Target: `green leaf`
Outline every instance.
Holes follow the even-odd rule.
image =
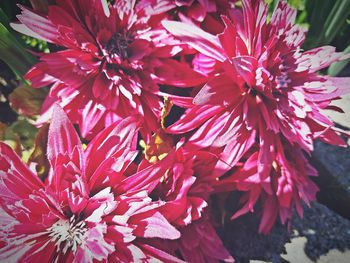
[[[31,67],[36,61],[35,57],[26,50],[20,41],[20,37],[18,40],[10,28],[9,23],[9,19],[0,7],[0,59],[6,63],[16,75],[20,79],[25,82],[23,76]]]
[[[6,26],[9,26],[9,20],[7,16],[0,7],[0,23]]]
[[[11,69],[17,76],[20,79],[24,80],[23,76],[30,68],[36,61],[34,57],[28,52],[24,48],[2,23],[0,23],[0,59],[4,61]]]
[[[324,23],[328,15],[332,8],[332,4],[334,4],[334,0],[308,0],[306,4],[306,9],[308,13],[309,30],[308,31],[306,40],[303,46],[306,49],[310,49],[319,46],[319,40],[323,34],[323,29]]]
[[[329,44],[334,38],[341,28],[344,23],[346,23],[346,19],[350,14],[350,0],[338,0],[334,6],[331,12],[328,16],[324,27],[325,30],[322,43],[327,44]]]
[[[335,37],[339,33],[346,21],[350,14],[350,0],[307,0],[307,10],[309,13],[309,20],[310,28],[308,34],[307,39],[304,46],[307,49],[313,48],[318,46],[330,44]]]

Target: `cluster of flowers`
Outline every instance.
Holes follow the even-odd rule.
[[[261,208],[260,232],[268,233],[277,219],[284,223],[290,221],[294,208],[302,216],[302,204],[313,200],[318,189],[309,177],[318,175],[306,157],[313,149],[313,142],[315,138],[337,145],[347,145],[339,135],[347,133],[334,127],[334,123],[320,112],[324,109],[342,110],[329,104],[349,90],[349,79],[318,75],[317,71],[347,57],[328,46],[304,52],[300,49],[306,33],[294,23],[296,12],[285,2],[280,2],[270,18],[263,0],[221,1],[208,0],[188,1],[162,0],[56,0],[56,4],[48,7],[47,14],[21,6],[20,22],[12,25],[17,31],[56,45],[59,51],[40,55],[40,61],[25,75],[35,88],[52,85],[38,123],[50,122],[46,155],[50,165],[47,177],[39,179],[8,146],[0,142],[0,261],[42,262],[175,262],[185,260],[191,262],[234,262],[213,228],[211,195],[236,191],[241,193],[240,206],[232,216],[232,220],[251,211],[259,204]],[[137,149],[141,139],[143,143],[143,151]],[[80,137],[84,138],[87,146],[83,146]]]

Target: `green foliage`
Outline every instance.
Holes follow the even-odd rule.
[[[306,12],[307,16],[303,18],[309,25],[309,29],[306,40],[303,46],[304,50],[326,45],[332,45],[336,47],[338,51],[350,52],[350,37],[349,39],[350,31],[350,0],[305,0],[305,10],[301,12],[297,20],[300,24],[301,20],[302,22],[301,15]],[[328,74],[334,76],[340,73],[343,68],[349,63],[349,60],[334,63],[328,70]]]
[[[50,52],[48,45],[48,43],[46,41],[37,39],[35,38],[23,35],[22,38],[24,40],[25,44],[29,46],[29,47],[37,50],[41,52],[48,53]]]
[[[18,15],[19,11],[19,7],[16,5],[20,4],[26,6],[30,6],[30,4],[29,0],[1,0],[0,3],[0,8],[7,16],[11,22],[15,20],[16,19],[16,15]]]
[[[294,8],[298,10],[298,15],[296,19],[296,23],[305,28],[308,28],[308,32],[306,40],[303,46],[303,48],[307,50],[313,48],[325,45],[335,45],[338,51],[344,51],[344,53],[350,53],[350,0],[288,0],[288,3]],[[349,59],[335,63],[329,67],[328,72],[329,75],[334,76],[338,75],[347,65],[350,61],[350,59]],[[284,0],[264,0],[269,6],[269,16],[271,16],[278,2]]]
[[[33,150],[34,140],[35,142],[35,136],[38,132],[37,128],[32,125],[27,119],[23,117],[19,117],[17,121],[8,126],[0,122],[0,140],[6,143],[14,149],[22,158],[26,162],[29,158]]]
[[[294,8],[298,10],[304,10],[305,8],[306,0],[288,0],[288,3]]]
[[[10,126],[9,129],[11,132],[18,135],[24,148],[27,149],[32,148],[34,144],[34,139],[37,132],[37,128],[30,123],[29,123],[28,119],[23,117],[19,117],[19,119]]]
[[[36,61],[34,57],[27,51],[24,48],[20,42],[16,38],[8,29],[8,19],[4,12],[0,9],[0,59],[4,61],[11,69],[16,75],[20,79],[24,81],[23,76],[28,70]]]
[[[307,40],[304,46],[307,49],[323,45],[329,44],[333,41],[335,37],[342,29],[350,15],[350,0],[308,0],[307,3],[306,8],[309,15],[309,21],[310,27]]]

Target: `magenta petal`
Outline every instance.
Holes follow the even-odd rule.
[[[173,227],[165,218],[161,213],[157,212],[155,214],[149,215],[143,219],[139,220],[137,223],[138,227],[135,229],[133,233],[137,236],[147,238],[158,238],[169,239],[173,240],[174,239],[178,239],[180,236],[180,232]],[[134,219],[134,217],[138,217],[142,215],[142,214],[133,217],[130,221],[132,223]]]
[[[196,128],[210,118],[219,112],[222,111],[222,106],[217,106],[206,105],[202,106],[195,106],[187,110],[185,114],[181,117],[181,119],[172,125],[167,128],[166,131],[172,133],[182,133],[187,132]]]
[[[216,12],[217,10],[215,1],[207,0],[198,0],[198,1],[203,7],[206,11],[207,12]]]
[[[254,207],[256,203],[260,196],[261,192],[261,187],[259,186],[259,182],[256,182],[256,186],[253,186],[250,190],[249,194],[249,198],[245,205],[240,209],[232,215],[231,220],[235,219],[249,212],[253,212],[254,211]],[[243,197],[245,197],[244,194]]]
[[[89,144],[86,150],[87,162],[87,169],[90,167],[92,171],[97,167],[94,164],[100,163],[113,155],[115,152],[126,149],[131,149],[136,147],[136,143],[137,131],[139,127],[140,123],[138,116],[132,116],[122,120],[116,122],[105,129],[96,136]],[[99,152],[99,156],[94,156],[95,152]]]
[[[244,153],[250,149],[255,142],[255,132],[251,132],[251,133],[242,134],[241,136],[237,136],[237,138],[236,139],[232,138],[230,142],[225,146],[224,150],[221,155],[221,161],[225,162],[227,164],[232,168],[243,156]]]
[[[216,105],[221,105],[226,106],[233,102],[237,98],[237,94],[235,92],[236,88],[235,83],[233,83],[231,79],[224,75],[219,75],[213,79],[208,82],[197,94],[193,100],[193,104],[198,105],[203,105],[207,104]]]
[[[86,138],[87,137],[91,134],[91,130],[99,123],[101,119],[103,119],[107,111],[105,107],[91,99],[92,100],[88,100],[86,104],[82,107],[81,115],[81,119],[79,122],[81,128],[81,132],[82,136]]]
[[[235,57],[232,61],[233,64],[238,74],[242,77],[249,87],[253,87],[254,86],[256,82],[255,78],[258,62],[256,58],[248,56],[243,56],[239,57]]]
[[[85,174],[88,179],[98,176],[98,172],[101,176],[103,175],[112,168],[115,163],[121,164],[131,162],[125,157],[132,157],[126,153],[134,151],[136,147],[137,132],[140,123],[137,117],[129,117],[121,121],[116,122],[97,135],[89,144],[85,152],[86,158]],[[100,171],[99,166],[108,162],[109,166],[103,165],[103,171]],[[123,158],[122,163],[118,162],[118,158]],[[122,165],[118,168],[127,168]],[[121,172],[119,171],[114,171],[115,172]]]
[[[36,175],[33,174],[13,150],[7,145],[1,142],[0,143],[0,181],[2,182],[0,186],[0,199],[6,198],[10,198],[11,201],[13,201],[13,193],[17,193],[19,197],[30,193],[34,190],[38,190],[43,187],[43,184]]]
[[[128,191],[132,191],[136,190],[145,189],[149,193],[154,189],[159,182],[161,178],[169,168],[173,161],[174,155],[173,151],[163,159],[154,165],[152,165],[138,172],[133,175],[128,177],[120,183],[120,184],[116,186],[115,190],[119,193],[124,193]]]
[[[82,145],[78,135],[69,119],[66,114],[60,106],[54,105],[53,113],[48,136],[48,142],[47,155],[50,162],[54,168],[60,155],[69,155],[71,159],[75,164],[78,168],[81,167],[82,159]]]
[[[220,135],[226,127],[227,122],[230,118],[230,113],[226,112],[218,116],[215,116],[211,118],[205,123],[198,128],[191,137],[189,141],[190,142],[201,147],[210,147],[208,146],[220,147],[225,146],[228,142],[224,137]],[[237,124],[237,120],[236,122],[231,122],[236,124]],[[231,132],[232,130],[228,131]]]
[[[298,60],[298,67],[295,71],[302,71],[307,70],[311,72],[315,72],[321,69],[326,67],[335,62],[341,60],[346,59],[350,56],[342,53],[339,53],[335,52],[335,47],[329,46],[325,46],[317,48],[304,52]]]
[[[16,24],[14,23],[10,25],[16,30],[24,34],[37,38],[42,39],[49,42],[54,43],[56,42],[59,34],[55,26],[47,19],[24,7],[25,6],[20,6],[21,10],[22,10],[22,14],[16,17],[24,24]]]
[[[222,33],[218,35],[220,42],[226,53],[229,58],[236,56],[236,29],[235,29],[233,24],[232,23],[226,16],[222,16],[222,19],[225,25],[225,29]]]
[[[162,66],[156,69],[156,73],[155,74],[160,81],[160,83],[170,85],[174,85],[178,87],[190,87],[199,85],[205,82],[206,78],[188,66],[187,64],[181,63],[171,59],[164,59],[162,62]]]
[[[265,5],[263,1],[255,1],[243,0],[242,3],[243,7],[244,21],[244,25],[245,29],[244,33],[248,41],[248,45],[247,46],[249,55],[252,55],[261,53],[263,46],[264,34],[266,29],[267,10],[267,6]]]
[[[101,4],[103,9],[103,11],[107,18],[108,17],[110,16],[110,11],[109,9],[107,0],[101,0]]]
[[[109,93],[105,91],[107,90],[109,91],[113,89],[111,87],[115,84],[108,79],[104,73],[99,73],[95,78],[93,82],[92,89],[93,94],[96,98],[100,98],[102,100],[106,98],[108,94]]]
[[[154,1],[144,0],[140,0],[138,3],[137,8],[144,11],[147,14],[151,15],[155,15],[162,14],[172,9],[176,6],[174,1],[170,1],[158,0]]]
[[[171,33],[177,37],[184,42],[191,46],[197,50],[201,53],[207,56],[218,60],[223,62],[226,58],[222,49],[219,41],[217,37],[210,34],[195,26],[179,22],[171,21],[163,21],[162,23],[165,28]]]
[[[130,0],[132,1],[115,1],[114,6],[118,12],[118,15],[121,20],[127,19],[127,15],[128,16],[134,12],[134,10],[136,2],[135,0]],[[103,0],[102,2],[108,2],[104,0]],[[125,15],[126,17],[124,17]]]
[[[336,98],[350,93],[350,84],[349,86],[350,81],[350,77],[326,77],[326,79],[332,83],[332,85],[336,87],[336,89],[335,91],[330,93],[328,99],[334,99]]]
[[[278,204],[276,198],[272,196],[268,195],[263,204],[263,213],[261,221],[259,227],[259,233],[262,233],[267,234],[271,229],[277,217],[278,213]]]
[[[157,93],[161,96],[168,97],[173,104],[178,106],[181,107],[185,108],[189,108],[193,106],[193,102],[192,104],[193,98],[191,97],[186,97],[178,96],[166,93],[161,92]]]
[[[195,70],[206,76],[210,75],[215,69],[216,64],[216,60],[210,57],[204,55],[200,53],[197,53],[192,62],[194,70]]]
[[[185,263],[185,261],[183,261],[163,251],[151,246],[147,244],[139,244],[139,247],[149,255],[157,259],[161,260],[161,262],[172,263]]]
[[[138,39],[131,43],[129,47],[131,55],[132,53],[131,59],[135,60],[139,60],[141,59],[151,51],[150,44],[150,42],[146,40],[140,39]]]
[[[182,254],[186,261],[195,263],[208,262],[234,262],[234,260],[224,246],[221,240],[217,234],[214,228],[208,220],[204,219],[196,222],[182,229],[181,232],[182,235],[179,242],[180,244],[180,250]]]
[[[24,77],[27,79],[30,79],[31,82],[33,87],[36,88],[41,87],[52,84],[53,83],[57,80],[53,77],[48,74],[47,73],[45,69],[46,67],[46,63],[42,63],[44,62],[40,63],[39,63],[34,66],[28,71]]]
[[[296,9],[290,7],[287,2],[281,1],[280,1],[270,20],[270,24],[274,26],[277,30],[288,30],[289,27],[293,26],[294,23],[296,18],[297,13]]]

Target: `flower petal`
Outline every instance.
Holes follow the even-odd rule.
[[[166,131],[170,133],[182,133],[190,131],[196,128],[203,123],[219,112],[222,111],[223,107],[221,106],[204,105],[202,106],[195,106],[187,110],[183,116],[175,123],[168,127],[167,127]]]
[[[55,167],[56,163],[60,157],[60,155],[68,155],[73,162],[78,168],[82,168],[82,145],[78,135],[69,119],[66,114],[60,106],[55,105],[53,111],[51,123],[49,128],[48,141],[47,155],[50,163],[53,168]]]
[[[23,6],[19,5],[22,11],[21,15],[16,16],[23,24],[12,23],[11,25],[13,28],[21,33],[53,43],[56,43],[59,35],[56,27],[47,19]]]
[[[171,166],[174,159],[174,152],[171,152],[163,159],[154,165],[152,165],[138,172],[133,175],[126,178],[120,184],[115,186],[116,192],[120,193],[124,193],[130,191],[136,191],[144,189],[149,193],[154,189],[159,182],[161,178]]]
[[[16,195],[19,197],[24,197],[29,194],[44,187],[43,183],[40,180],[37,176],[33,174],[31,170],[27,167],[13,150],[9,146],[4,143],[0,142],[0,199],[5,200],[9,200],[13,201],[13,198],[17,199]]]
[[[240,95],[236,93],[235,83],[228,77],[224,75],[219,75],[214,78],[207,83],[197,94],[193,100],[193,104],[198,105],[203,105],[207,104],[216,105],[224,105],[222,106],[230,105]]]
[[[171,239],[171,240],[180,238],[180,232],[173,227],[165,218],[161,213],[152,211],[142,213],[134,216],[130,219],[130,223],[137,225],[137,227],[133,232],[136,236],[146,238],[154,238]]]
[[[201,28],[191,25],[180,22],[172,21],[163,21],[162,24],[169,32],[177,37],[181,40],[195,49],[201,53],[207,56],[215,59],[222,62],[226,59],[224,52],[217,37],[206,32],[201,29]]]

